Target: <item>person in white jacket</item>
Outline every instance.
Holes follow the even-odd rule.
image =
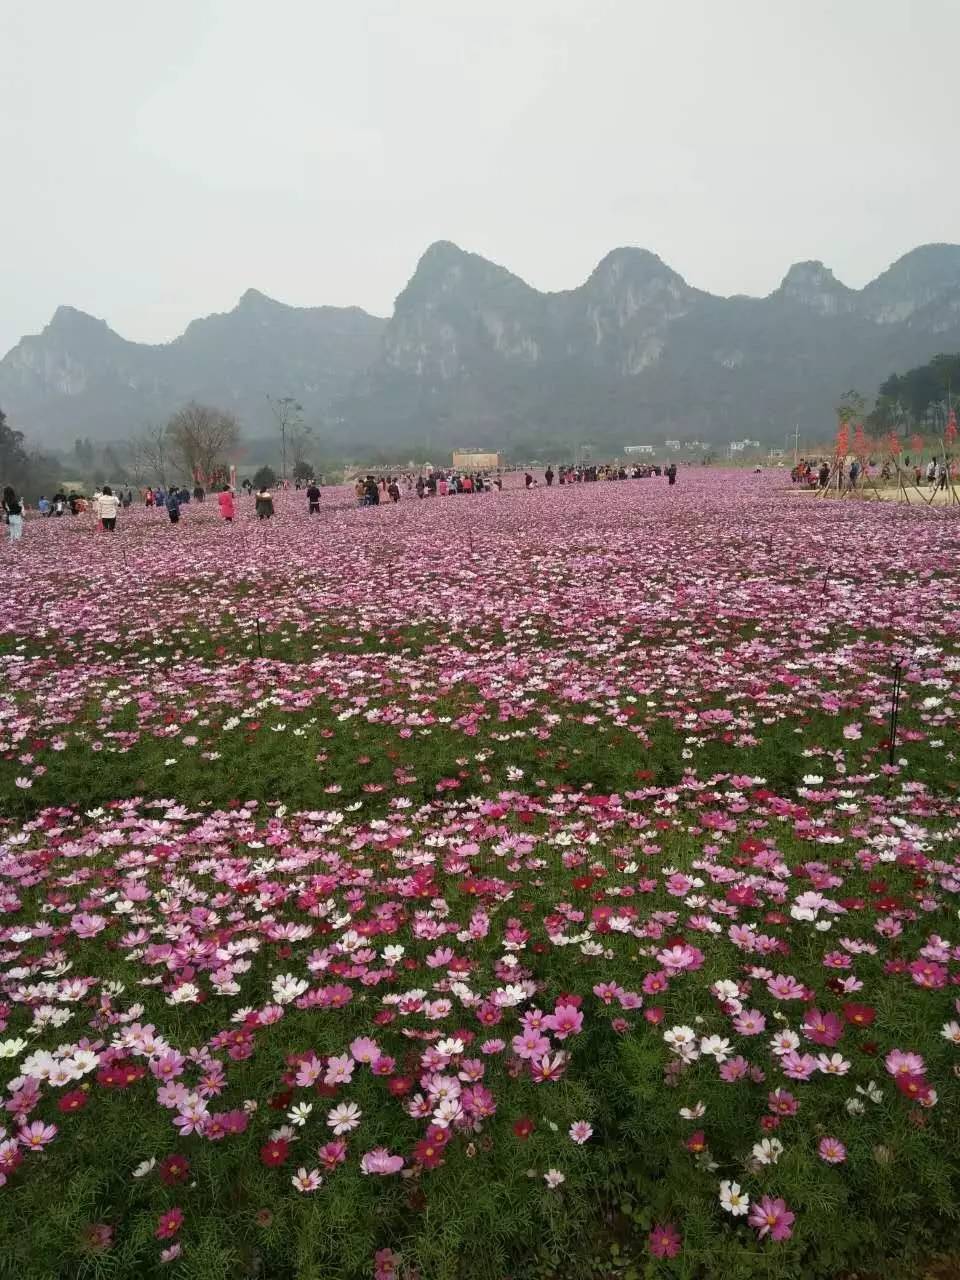
[[[95,499],[94,510],[101,523],[101,527],[106,531],[115,531],[117,514],[120,505],[120,499],[113,494],[110,486],[106,485],[100,495]]]

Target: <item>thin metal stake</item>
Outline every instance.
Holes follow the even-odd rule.
[[[256,618],[256,625],[258,645],[259,655],[262,659],[263,655],[263,652],[261,630],[260,619]]]
[[[893,765],[896,746],[902,678],[902,663],[898,660],[895,664],[893,670],[893,684],[890,723],[888,760],[890,765]]]

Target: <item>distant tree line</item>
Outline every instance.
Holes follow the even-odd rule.
[[[945,427],[950,405],[960,388],[960,353],[937,355],[926,364],[913,368],[902,374],[893,374],[880,386],[875,406],[868,419],[871,426],[879,430],[906,433],[913,431],[941,434]]]
[[[11,485],[19,496],[24,496],[31,504],[41,492],[55,492],[61,467],[56,459],[39,451],[31,451],[28,447],[23,433],[8,425],[5,413],[0,408],[0,485]]]

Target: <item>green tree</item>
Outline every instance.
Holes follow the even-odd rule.
[[[294,463],[293,474],[294,480],[305,481],[311,479],[314,474],[314,468],[309,462],[302,460]]]
[[[258,469],[253,478],[253,482],[256,489],[271,488],[275,486],[277,482],[277,476],[274,470],[270,466],[266,465]]]
[[[845,392],[840,398],[836,411],[841,422],[850,425],[862,421],[866,411],[866,401],[862,394],[852,389]]]
[[[15,487],[23,483],[23,478],[28,466],[28,457],[24,444],[23,432],[12,429],[7,423],[5,412],[0,408],[0,480],[6,484],[11,484]]]
[[[10,485],[32,503],[42,493],[53,492],[59,483],[59,467],[54,459],[41,453],[27,449],[23,433],[9,426],[4,412],[0,408],[0,485]]]
[[[880,385],[876,405],[870,417],[871,424],[884,429],[915,430],[926,426],[942,430],[954,389],[960,389],[960,353],[940,353],[926,364],[911,369],[902,374],[893,373]]]

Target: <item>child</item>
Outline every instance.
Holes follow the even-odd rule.
[[[218,493],[218,504],[221,517],[227,522],[232,522],[235,513],[234,498],[232,490],[226,486]]]

